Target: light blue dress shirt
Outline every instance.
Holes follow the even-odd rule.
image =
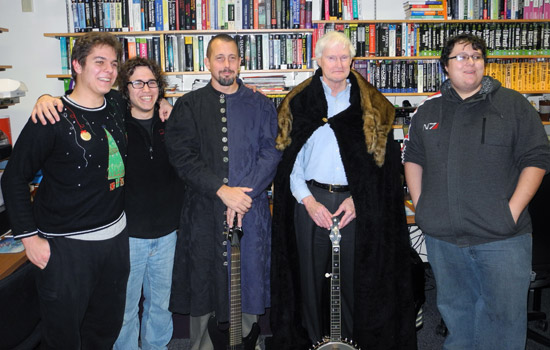
[[[300,204],[303,198],[312,195],[307,186],[306,181],[312,179],[321,183],[337,185],[346,185],[348,184],[335,135],[328,122],[315,131],[306,142],[298,154],[290,177],[290,187],[293,195]],[[321,79],[328,107],[328,119],[349,107],[350,93],[351,85],[348,80],[346,88],[335,96],[332,96],[330,87]]]

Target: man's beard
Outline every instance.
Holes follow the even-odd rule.
[[[231,76],[227,78],[223,78],[222,75],[222,73],[235,73],[232,71],[222,71],[219,73],[218,82],[221,86],[230,86],[234,83],[235,79],[235,76]]]

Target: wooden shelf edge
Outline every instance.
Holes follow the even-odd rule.
[[[238,74],[257,73],[269,73],[273,74],[280,73],[305,72],[314,72],[314,69],[282,69],[278,70],[241,70]],[[164,72],[163,75],[171,76],[178,75],[210,75],[210,71],[202,71],[170,72]]]
[[[10,65],[0,65],[0,71],[3,71],[7,69],[11,69],[14,68]]]
[[[383,95],[388,96],[430,96],[438,92],[423,92],[425,93],[411,92],[413,93],[403,92],[398,93],[396,92],[384,92]],[[546,94],[550,93],[546,90],[536,91],[523,91],[515,90],[518,92],[522,94],[537,95],[542,94]]]
[[[0,27],[0,33],[7,32],[9,32],[9,29]]]
[[[370,20],[313,20],[312,24],[326,23],[335,24],[351,24],[358,23],[356,24],[379,23],[520,23],[543,22],[548,22],[548,19],[520,19],[512,20],[513,19],[485,20],[475,19],[469,20],[461,20],[439,19],[429,19],[422,20],[418,19],[388,20],[376,20],[372,19]]]
[[[190,91],[178,91],[176,92],[168,92],[164,94],[165,99],[166,98],[174,98],[181,97],[187,93],[192,92]],[[277,96],[282,95],[286,96],[290,91],[260,91],[263,93],[268,96]]]
[[[229,34],[254,33],[256,34],[265,33],[313,33],[314,29],[244,29],[240,30],[232,29],[211,29],[209,30],[180,30],[158,31],[129,31],[123,32],[119,31],[115,32],[107,32],[117,36],[145,36],[168,35],[180,34],[197,35],[203,35],[218,34],[222,33]],[[78,33],[43,33],[45,37],[60,37],[83,36],[88,32],[80,32]]]
[[[354,57],[353,59],[354,61],[361,60],[438,60],[441,56],[367,56],[365,57]],[[550,58],[550,55],[488,55],[488,59],[529,59]]]
[[[256,73],[268,73],[275,74],[279,73],[284,74],[282,73],[303,72],[314,72],[314,69],[288,69],[284,70],[250,70],[240,71],[239,74]],[[192,72],[163,72],[162,74],[167,76],[188,75],[209,75],[211,71],[194,71]],[[71,78],[71,74],[47,74],[45,78],[63,79],[67,78]]]
[[[71,74],[48,74],[47,73],[46,78],[53,78],[60,79],[71,78]]]

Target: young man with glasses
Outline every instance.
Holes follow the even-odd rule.
[[[123,325],[114,347],[115,350],[138,349],[138,339],[141,333],[141,349],[165,349],[172,336],[172,314],[168,309],[170,296],[176,237],[182,203],[183,184],[169,162],[165,144],[165,123],[160,119],[158,101],[163,97],[166,84],[159,66],[153,61],[137,57],[125,62],[120,69],[118,84],[121,93],[128,103],[128,109],[125,122],[128,141],[128,150],[126,179],[125,206],[130,244],[130,274],[128,280],[125,311]],[[138,312],[142,292],[144,297],[141,327]]]
[[[487,48],[483,39],[469,34],[462,34],[448,40],[442,51],[440,63],[448,78],[442,85],[440,92],[430,97],[420,105],[413,116],[403,155],[407,183],[416,209],[416,222],[425,234],[428,258],[436,279],[438,308],[449,331],[444,349],[524,349],[526,340],[528,287],[530,283],[532,231],[527,205],[537,190],[545,173],[550,169],[550,150],[547,137],[537,112],[521,94],[501,86],[499,81],[484,75]]]

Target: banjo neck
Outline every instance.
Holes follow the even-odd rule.
[[[338,217],[333,217],[329,237],[332,243],[332,272],[324,275],[331,278],[330,287],[330,335],[325,337],[312,348],[312,350],[360,350],[357,344],[350,340],[346,339],[342,339],[341,324],[341,297],[340,274],[340,245],[341,235],[339,229],[339,225],[340,221]]]
[[[330,341],[339,341],[341,338],[341,299],[340,276],[340,235],[338,231],[338,239],[332,239],[333,231],[338,229],[337,225],[331,228],[332,252],[332,257],[331,290],[331,298],[330,303],[331,307],[330,322]]]

